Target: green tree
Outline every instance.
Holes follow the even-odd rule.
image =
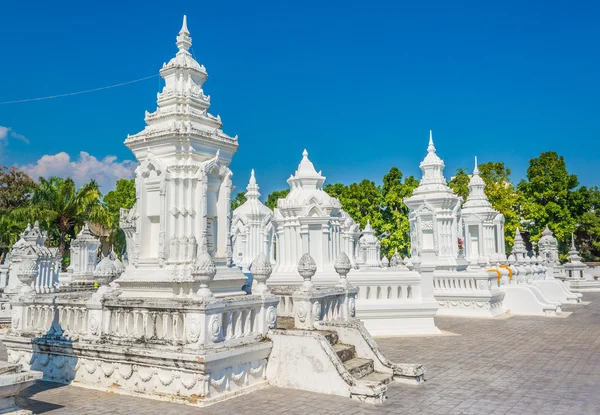
[[[479,165],[480,174],[486,185],[485,192],[494,209],[504,215],[505,221],[505,241],[507,253],[511,251],[513,245],[516,228],[520,226],[519,205],[519,195],[516,191],[510,179],[511,170],[505,166],[503,162],[490,162]]]
[[[266,206],[273,210],[277,207],[277,203],[278,199],[283,198],[284,198],[289,194],[290,190],[291,189],[286,189],[282,190],[277,190],[272,192],[268,195],[267,200],[265,203]]]
[[[122,179],[117,181],[115,189],[109,192],[104,196],[103,201],[107,211],[110,220],[108,224],[111,230],[111,234],[110,239],[119,258],[125,250],[126,246],[126,240],[124,232],[119,228],[120,209],[131,209],[136,202],[135,179]]]
[[[458,168],[454,177],[448,183],[449,187],[453,190],[456,195],[462,198],[463,202],[461,204],[466,200],[469,194],[468,183],[469,185],[470,178],[465,169]]]
[[[585,212],[582,216],[578,218],[579,225],[575,233],[578,249],[584,261],[600,261],[600,216],[595,212]]]
[[[410,248],[410,225],[408,216],[409,212],[408,208],[404,203],[404,199],[410,197],[419,183],[412,175],[402,180],[403,174],[398,168],[392,167],[388,173],[383,177],[383,185],[381,189],[382,207],[382,215],[383,223],[381,227],[381,232],[386,237],[382,239],[381,244],[383,253],[389,258],[394,254],[395,250],[407,256]]]
[[[20,220],[11,214],[12,210],[26,207],[29,203],[32,191],[35,187],[35,182],[24,172],[13,167],[0,166],[0,263],[2,263],[5,255],[16,241],[26,225],[26,220],[22,219]]]
[[[232,211],[236,209],[240,206],[245,203],[247,199],[246,200],[245,192],[238,192],[235,197],[231,202],[231,211]]]
[[[542,152],[539,157],[530,160],[527,172],[527,180],[522,180],[517,188],[521,195],[521,212],[524,218],[531,221],[527,227],[533,241],[537,241],[546,225],[549,225],[555,236],[561,243],[561,250],[564,255],[571,234],[575,229],[576,221],[570,211],[573,191],[579,185],[577,176],[568,172],[564,158],[555,152]]]
[[[64,256],[70,238],[75,236],[75,228],[79,228],[88,221],[107,227],[110,223],[110,217],[101,202],[101,195],[97,183],[93,180],[77,189],[73,180],[69,178],[65,179],[57,177],[46,179],[40,177],[39,182],[32,194],[30,206],[14,210],[15,217],[25,218],[29,220],[39,220],[44,222],[46,228],[55,239],[60,255]]]
[[[570,208],[569,210],[576,220],[577,226],[575,233],[577,246],[584,261],[600,261],[600,190],[597,186],[591,187],[583,186],[571,193],[569,202]]]
[[[5,213],[13,209],[23,207],[27,205],[29,201],[32,192],[35,187],[35,182],[24,172],[14,167],[0,166],[0,214]]]
[[[339,199],[344,210],[363,228],[369,220],[376,233],[381,233],[381,227],[383,223],[381,204],[381,200],[380,187],[373,182],[365,179],[359,183],[353,183],[348,186],[338,183],[326,185],[323,189],[331,196]]]

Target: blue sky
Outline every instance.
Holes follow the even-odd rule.
[[[367,178],[379,182],[392,165],[405,173],[420,176],[418,165],[425,155],[429,129],[433,129],[438,154],[445,160],[447,179],[460,167],[471,168],[475,154],[481,162],[504,161],[513,171],[513,182],[525,176],[528,160],[543,151],[556,151],[565,157],[569,169],[586,185],[600,185],[596,172],[600,159],[600,55],[598,51],[600,2],[516,1],[494,2],[309,1],[127,2],[108,0],[82,6],[85,2],[5,2],[1,5],[0,50],[2,54],[0,102],[91,89],[153,75],[176,53],[175,40],[183,14],[187,14],[196,60],[205,65],[210,76],[204,91],[211,96],[211,113],[222,116],[225,133],[239,136],[240,147],[231,166],[237,191],[245,188],[251,168],[255,168],[262,194],[287,187],[285,180],[293,173],[305,147],[316,167],[331,181],[349,183]],[[144,110],[155,110],[158,77],[130,85],[83,95],[36,102],[0,105],[0,163],[26,166],[31,173],[74,175],[79,180],[96,176],[108,191],[114,178],[129,173],[133,156],[122,143],[127,136],[143,129]]]

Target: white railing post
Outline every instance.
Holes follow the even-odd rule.
[[[337,286],[344,290],[344,294],[341,298],[341,304],[339,305],[340,315],[334,317],[341,318],[347,320],[355,317],[356,311],[356,304],[355,300],[358,290],[349,283],[347,279],[347,275],[350,271],[352,267],[351,262],[347,255],[343,251],[335,261],[334,268],[340,277],[340,279]],[[338,310],[337,306],[334,311]]]
[[[303,284],[293,293],[295,327],[301,329],[314,330],[314,322],[320,320],[321,312],[321,305],[318,300],[313,300],[312,295],[314,290],[314,286],[311,279],[316,272],[317,268],[316,264],[311,256],[307,252],[300,258],[297,270],[304,280]]]

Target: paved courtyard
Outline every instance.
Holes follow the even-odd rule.
[[[344,398],[276,388],[270,388],[239,397],[205,408],[198,408],[89,390],[77,387],[41,382],[23,392],[18,401],[19,405],[38,414],[58,415],[63,414],[182,414],[280,414],[403,414],[600,414],[600,293],[586,293],[583,298],[591,304],[565,307],[566,311],[574,312],[567,318],[517,317],[488,320],[437,318],[437,324],[443,330],[457,335],[436,337],[379,338],[378,343],[392,361],[422,363],[428,368],[427,381],[423,386],[390,385],[388,402],[380,406],[361,404]]]

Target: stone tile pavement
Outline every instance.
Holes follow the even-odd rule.
[[[39,414],[59,415],[64,414],[161,414],[270,414],[478,414],[600,414],[600,293],[585,293],[584,300],[592,302],[588,305],[568,306],[564,310],[574,312],[567,318],[520,317],[490,320],[438,318],[437,323],[442,330],[458,334],[457,336],[427,337],[379,338],[378,343],[392,361],[422,363],[428,367],[427,382],[421,386],[394,384],[389,387],[389,400],[384,404],[376,407],[355,402],[344,398],[276,388],[269,388],[236,398],[205,408],[198,408],[89,390],[77,387],[41,382],[24,391],[18,399],[18,405]]]

